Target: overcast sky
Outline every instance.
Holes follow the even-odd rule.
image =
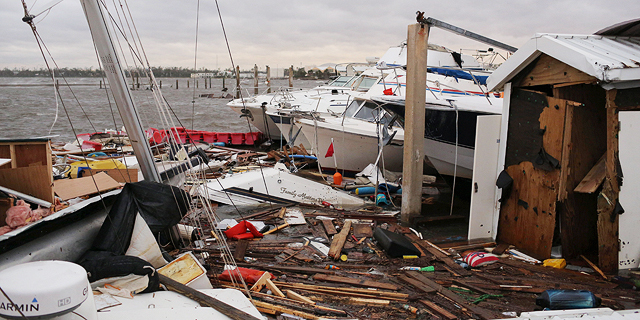
[[[274,68],[292,65],[296,67],[345,62],[364,62],[366,57],[381,56],[388,47],[397,45],[406,39],[408,24],[415,23],[415,12],[419,10],[432,17],[517,47],[521,46],[536,33],[563,33],[590,34],[616,23],[636,18],[640,13],[640,1],[634,0],[591,1],[587,0],[433,1],[398,0],[392,1],[368,0],[264,1],[218,0],[235,64],[246,70],[257,64],[262,68],[267,64]],[[129,0],[129,6],[151,65],[194,67],[194,55],[197,0]],[[51,10],[35,19],[38,31],[60,67],[96,67],[97,63],[85,17],[78,0],[65,0]],[[45,66],[30,28],[20,20],[24,15],[20,0],[0,0],[0,68],[36,68]],[[197,67],[225,69],[231,65],[214,0],[201,0]],[[470,41],[443,30],[432,28],[429,41],[457,51],[461,48],[487,49],[485,45]],[[26,0],[32,14],[38,14],[57,1],[43,0]],[[111,4],[115,0],[103,0]]]

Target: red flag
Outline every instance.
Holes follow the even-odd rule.
[[[333,142],[332,142],[329,147],[325,156],[325,158],[327,157],[331,157],[334,153],[334,151]]]

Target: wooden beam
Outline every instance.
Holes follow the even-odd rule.
[[[328,256],[336,260],[340,258],[341,252],[347,237],[350,231],[351,225],[351,220],[346,220],[340,233],[334,236],[329,250]]]
[[[403,154],[403,185],[401,215],[401,221],[404,226],[409,226],[412,218],[420,215],[422,206],[422,178],[424,155],[423,145],[425,122],[425,112],[426,92],[424,86],[426,79],[429,25],[413,24],[408,26],[407,49],[407,66],[406,81],[407,85],[406,92],[404,145]]]
[[[301,317],[301,318],[313,320],[319,320],[323,318],[312,314],[305,312],[299,311],[294,309],[282,307],[277,305],[272,304],[257,300],[252,300],[252,302],[256,307],[259,311],[268,313],[270,314],[285,313]]]
[[[602,183],[605,178],[606,174],[606,165],[605,167],[606,154],[604,154],[596,164],[592,168],[576,187],[573,192],[586,193],[594,193],[597,189]]]
[[[452,320],[458,319],[458,317],[445,309],[430,301],[426,300],[418,300],[422,303],[431,311],[436,313],[438,315],[445,319]]]
[[[415,271],[410,271],[406,273],[415,278],[421,276],[421,281],[433,288],[439,293],[451,300],[466,308],[477,315],[482,319],[493,319],[497,317],[497,315],[490,311],[480,307],[469,304],[465,299],[453,292],[445,288],[439,284],[434,281],[423,276]]]
[[[391,290],[399,290],[398,286],[388,283],[384,283],[375,281],[367,280],[362,280],[346,277],[328,275],[318,274],[313,277],[315,281],[324,281],[333,282],[352,285],[355,286],[371,288],[377,288]]]
[[[249,241],[245,239],[242,239],[237,242],[233,255],[233,256],[236,261],[244,261],[244,256],[248,247],[249,243]]]
[[[260,320],[260,319],[225,303],[215,298],[205,294],[195,289],[191,288],[172,279],[161,274],[158,275],[161,283],[166,286],[168,290],[179,293],[197,302],[206,307],[210,307],[231,318],[237,320]]]
[[[399,275],[395,277],[397,278],[421,291],[425,293],[433,293],[437,291],[429,286],[427,286],[423,283],[414,279],[408,277],[404,275]]]
[[[310,299],[299,294],[291,290],[285,290],[287,298],[302,302],[316,305],[316,302],[315,302]]]
[[[327,235],[331,236],[336,234],[338,233],[335,228],[333,224],[332,220],[326,220],[322,219],[324,220],[320,220],[326,231]]]
[[[290,283],[284,282],[274,281],[274,283],[281,287],[315,290],[328,290],[334,293],[360,293],[365,294],[369,296],[373,296],[384,297],[388,299],[391,298],[406,299],[410,296],[408,294],[397,292],[392,292],[369,288],[365,289],[364,288],[344,287],[336,287],[328,286],[314,285],[299,283]]]
[[[606,91],[606,103],[607,125],[606,133],[607,137],[607,149],[605,163],[605,171],[606,178],[601,192],[598,198],[597,204],[598,218],[597,222],[599,265],[604,272],[615,272],[618,268],[618,257],[619,245],[618,241],[619,223],[619,218],[611,216],[616,202],[619,195],[619,184],[616,166],[618,150],[619,150],[618,139],[619,126],[618,111],[614,101],[617,93],[616,89]]]
[[[527,87],[543,85],[554,85],[567,83],[576,84],[596,81],[597,79],[550,56],[542,54],[529,73],[523,76],[519,82],[514,84],[515,87]]]

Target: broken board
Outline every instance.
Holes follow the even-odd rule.
[[[75,179],[68,179],[56,180],[54,183],[54,192],[63,200],[69,200],[78,197],[85,196],[114,189],[121,187],[120,183],[115,180],[105,173],[102,172],[92,176]]]

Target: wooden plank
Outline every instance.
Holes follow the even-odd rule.
[[[265,280],[267,288],[275,295],[281,297],[286,297],[275,284],[271,281],[270,277]]]
[[[302,302],[312,304],[316,304],[316,302],[312,301],[312,300],[297,293],[291,290],[285,290],[287,298]]]
[[[0,170],[0,185],[31,196],[53,203],[54,197],[51,180],[50,169],[45,165],[35,165],[37,166],[21,167],[10,169],[4,169]]]
[[[238,263],[238,266],[244,266],[263,269],[272,270],[287,271],[296,273],[313,274],[319,273],[330,274],[335,274],[335,271],[331,270],[327,270],[322,268],[302,267],[278,266],[273,266],[257,264],[242,264]]]
[[[320,221],[324,227],[325,230],[327,235],[330,236],[334,235],[338,233],[335,228],[333,224],[332,220],[323,220],[325,219],[321,220]]]
[[[368,223],[354,223],[353,226],[353,233],[356,238],[368,237],[372,237],[373,236],[373,232],[370,224]]]
[[[384,283],[375,281],[367,280],[361,280],[352,278],[330,275],[318,274],[313,277],[315,281],[325,281],[338,283],[347,284],[355,286],[371,288],[378,288],[390,290],[399,290],[398,286],[388,283]]]
[[[233,307],[217,299],[207,295],[199,291],[182,284],[172,279],[161,274],[159,274],[160,282],[167,287],[168,290],[177,292],[199,303],[204,306],[210,307],[231,318],[237,320],[258,320],[260,319],[243,311]]]
[[[300,317],[305,319],[318,320],[322,319],[322,317],[316,316],[310,313],[304,312],[289,308],[287,308],[257,300],[250,300],[259,311],[268,313],[270,314],[285,313]],[[256,319],[254,316],[252,319]]]
[[[436,313],[438,315],[445,319],[454,320],[458,318],[457,316],[451,313],[445,309],[430,301],[426,300],[418,300],[422,303],[431,311]]]
[[[521,80],[513,85],[517,87],[528,87],[542,85],[567,83],[586,82],[591,82],[597,79],[558,60],[545,54],[543,54],[535,63],[531,71],[522,77]]]
[[[330,247],[328,256],[334,258],[335,260],[339,259],[343,247],[347,237],[350,231],[351,225],[351,220],[346,220],[340,233],[334,236]]]
[[[436,292],[436,290],[429,286],[428,286],[421,282],[403,275],[399,275],[395,277],[423,292],[428,293],[432,293]]]
[[[585,261],[601,276],[606,280],[608,281],[609,279],[603,272],[600,268],[588,259],[583,255],[580,255],[581,258]]]
[[[619,122],[618,113],[615,102],[616,89],[606,91],[606,114],[607,130],[606,128],[607,147],[605,163],[606,178],[602,190],[597,201],[597,208],[598,216],[597,221],[598,249],[599,259],[598,264],[604,272],[614,272],[618,269],[619,235],[619,217],[616,216],[612,217],[614,206],[619,196],[619,188],[616,165],[619,148],[618,142]]]
[[[53,190],[62,200],[66,200],[74,198],[93,194],[110,190],[121,187],[120,183],[119,183],[105,173],[103,172],[93,176],[74,179],[69,179],[55,180]]]
[[[102,172],[104,172],[118,182],[125,183],[138,182],[138,169],[84,169],[81,171],[83,177],[93,175]]]
[[[358,293],[365,294],[371,296],[383,297],[386,299],[394,298],[401,299],[407,299],[410,295],[405,293],[385,291],[377,289],[369,288],[341,287],[325,286],[319,285],[315,285],[300,283],[290,283],[286,282],[274,281],[274,283],[281,287],[286,288],[302,289],[317,290],[327,290],[333,293]]]
[[[605,169],[605,165],[606,153],[600,159],[592,168],[576,187],[573,192],[586,193],[594,193],[602,183],[606,175]]]
[[[453,292],[445,288],[434,281],[423,276],[415,271],[410,271],[406,273],[414,278],[419,277],[421,278],[420,282],[421,281],[433,288],[439,293],[451,300],[466,308],[477,315],[482,319],[495,319],[498,315],[490,311],[480,307],[469,304],[465,299]]]
[[[244,261],[244,256],[248,247],[249,243],[249,241],[245,239],[242,239],[237,242],[233,255],[233,256],[236,261]]]
[[[412,241],[413,244],[418,246],[418,248],[421,248],[430,253],[438,260],[446,264],[450,269],[449,270],[456,274],[456,276],[467,276],[473,273],[465,269],[458,264],[438,247],[426,240],[419,239],[415,234],[406,234],[405,236]]]
[[[289,226],[289,224],[285,222],[285,223],[281,225],[276,227],[276,228],[271,229],[263,233],[263,235],[271,234],[272,233],[276,231],[280,230]]]

